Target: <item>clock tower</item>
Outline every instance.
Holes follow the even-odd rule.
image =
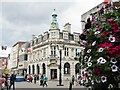
[[[57,20],[57,15],[55,11],[55,8],[54,11],[52,14],[52,21],[50,26],[50,30],[54,30],[55,29],[59,30],[59,26]]]

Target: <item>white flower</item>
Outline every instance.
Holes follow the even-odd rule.
[[[113,85],[111,84],[109,84],[108,89],[114,88],[113,87]]]
[[[97,31],[93,34],[99,34],[100,32],[101,31]]]
[[[103,83],[107,81],[107,77],[106,76],[102,76],[101,79],[101,80]]]
[[[96,42],[95,40],[92,44],[93,47],[96,43]]]
[[[98,51],[99,52],[103,52],[104,49],[103,48],[99,48]]]
[[[94,82],[94,81],[92,80],[91,82],[93,86]]]
[[[101,57],[98,59],[96,60],[98,61],[96,62],[101,63],[101,61],[105,58]]]
[[[91,49],[89,49],[88,48],[87,53],[90,53],[91,51]]]
[[[88,59],[88,56],[85,56],[84,59]]]
[[[103,59],[99,62],[102,64],[106,63],[106,61],[107,60]]]
[[[101,81],[96,79],[96,82],[99,83],[101,83],[99,82]]]
[[[91,55],[88,60],[89,63],[91,60]]]
[[[109,38],[110,43],[111,42],[115,42],[115,37],[111,36]]]
[[[90,62],[88,62],[88,67],[91,67],[92,65],[92,63]]]
[[[117,60],[113,58],[112,57],[110,62],[114,64],[117,63]]]
[[[112,68],[112,72],[117,72],[118,71],[118,67],[116,65],[112,65],[111,70]]]

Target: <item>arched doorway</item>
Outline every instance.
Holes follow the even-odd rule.
[[[32,73],[34,76],[35,72],[35,67],[36,66],[32,65]]]
[[[38,64],[37,65],[37,74],[38,76],[40,72],[40,68]]]
[[[45,63],[43,63],[42,66],[43,70],[43,74],[46,74],[46,70]]]
[[[31,66],[29,64],[29,74],[31,74]]]
[[[75,74],[81,73],[80,72],[80,63],[77,63],[75,66]]]
[[[68,62],[64,64],[64,74],[70,74],[70,64]]]

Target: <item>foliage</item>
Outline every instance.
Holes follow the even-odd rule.
[[[108,89],[115,90],[115,88],[118,88],[118,83],[120,83],[120,7],[113,5],[113,3],[108,3],[110,4],[104,5],[102,6],[99,11],[96,12],[91,14],[92,18],[87,20],[88,21],[85,26],[85,29],[83,33],[80,38],[82,39],[82,46],[84,46],[85,47],[83,59],[84,61],[84,69],[86,69],[88,74],[87,79],[89,79],[85,82],[87,85],[88,86],[92,86],[96,89],[94,90],[102,90],[102,89],[106,90]],[[116,2],[119,3],[120,3],[120,2]]]

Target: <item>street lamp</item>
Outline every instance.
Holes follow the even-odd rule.
[[[81,51],[81,77],[82,75],[82,69],[83,69],[82,65],[84,52],[85,47],[83,47]]]
[[[62,76],[61,71],[62,67],[61,69],[62,65],[61,67],[62,54],[62,49],[64,49],[64,45],[62,44],[63,45],[58,45],[60,46],[57,45],[59,51],[60,56],[60,60],[59,71],[59,85],[56,86],[64,86],[62,83]]]

